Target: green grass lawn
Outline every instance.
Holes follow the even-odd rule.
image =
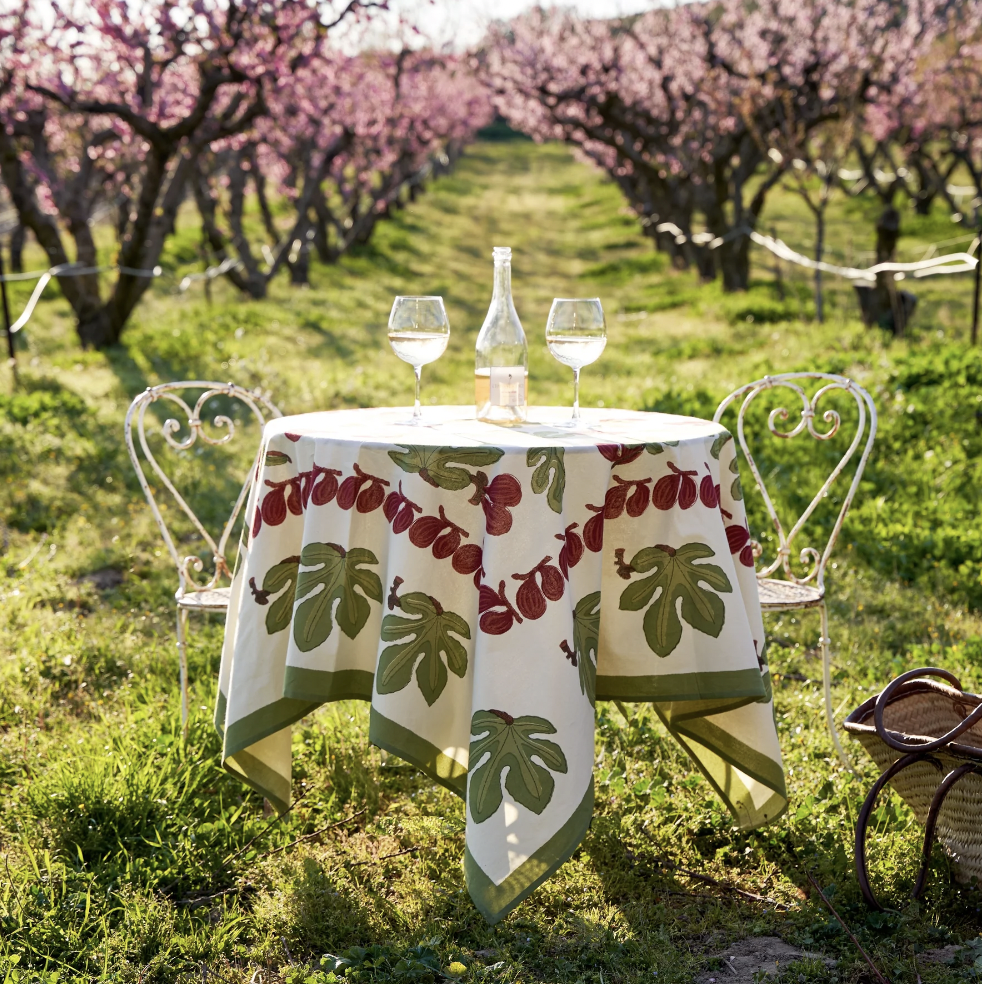
[[[981,977],[980,892],[952,885],[940,849],[926,900],[880,916],[865,910],[851,865],[854,818],[876,769],[850,741],[861,776],[842,770],[823,725],[817,615],[785,615],[768,621],[776,707],[792,803],[785,817],[753,834],[738,833],[711,789],[644,705],[597,707],[597,806],[592,828],[575,857],[499,926],[488,928],[463,889],[463,804],[407,766],[367,745],[367,707],[350,701],[322,708],[294,729],[295,809],[278,822],[264,816],[262,799],[222,771],[211,717],[222,634],[221,619],[194,619],[191,644],[192,716],[188,741],[181,740],[172,596],[175,578],[124,451],[122,425],[128,401],[148,384],[180,378],[225,379],[264,389],[285,412],[409,403],[413,372],[389,352],[384,326],[394,293],[443,294],[453,330],[446,356],[424,371],[423,403],[471,403],[474,342],[491,294],[491,245],[513,246],[515,301],[529,337],[532,403],[567,403],[571,376],[546,351],[542,332],[552,296],[600,295],[608,313],[610,341],[601,361],[583,372],[583,403],[708,414],[732,387],[766,373],[811,368],[847,373],[872,391],[880,412],[879,441],[829,574],[835,669],[833,694],[840,718],[902,670],[933,663],[955,671],[969,689],[982,686],[982,356],[966,347],[970,276],[918,281],[921,302],[907,342],[861,327],[849,286],[832,284],[827,324],[814,324],[807,276],[785,268],[782,299],[766,258],[758,254],[754,287],[735,297],[670,268],[640,235],[616,188],[561,147],[512,142],[471,147],[456,171],[378,229],[371,246],[332,269],[313,264],[310,289],[292,289],[281,276],[264,302],[241,300],[225,282],[177,294],[176,285],[196,265],[194,215],[183,214],[160,280],[141,304],[121,346],[102,354],[78,349],[69,308],[53,288],[20,341],[21,386],[0,377],[0,896],[0,968],[7,981],[332,981],[326,954],[347,954],[354,980],[686,982],[723,969],[717,955],[736,939],[770,935],[837,960],[834,969],[812,958],[781,969],[780,982],[871,980],[855,947],[811,888],[810,871],[891,981],[955,982]],[[874,880],[899,905],[911,888],[921,832],[899,801],[886,799],[874,818]],[[209,454],[176,463],[214,522],[233,496],[235,467],[252,456],[258,434],[247,431],[239,457]],[[831,449],[797,442],[761,454],[787,508],[803,505]],[[859,250],[873,241],[869,207],[840,202],[829,231],[834,248]],[[790,193],[777,194],[764,225],[798,248],[813,236],[807,213]],[[911,248],[958,232],[942,213],[926,218],[906,217]],[[968,943],[956,966],[927,963],[918,953]],[[750,495],[753,532],[772,545],[761,505]],[[817,514],[818,536],[830,526],[834,496]],[[32,285],[14,285],[12,305],[19,312]]]

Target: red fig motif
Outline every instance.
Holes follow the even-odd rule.
[[[291,480],[289,492],[286,502],[288,508],[291,513],[295,515],[301,515],[303,511],[303,507],[301,499],[300,480]]]
[[[262,518],[267,525],[274,526],[280,525],[286,519],[287,511],[285,496],[285,489],[281,486],[274,486],[264,499],[261,506]]]
[[[487,634],[492,635],[498,635],[503,634],[511,628],[513,623],[513,616],[508,612],[487,611],[480,616],[479,623],[481,630]]]
[[[536,620],[546,613],[546,601],[533,575],[533,576],[525,580],[519,588],[516,597],[516,603],[519,610],[527,619]]]
[[[383,504],[385,494],[382,481],[374,479],[369,487],[361,492],[358,496],[356,504],[358,513],[368,513],[376,509]]]
[[[460,545],[461,536],[458,530],[454,528],[439,536],[434,542],[432,551],[433,555],[436,559],[444,559],[453,555]]]
[[[559,569],[552,565],[546,565],[541,568],[542,590],[546,598],[551,601],[559,601],[563,597],[565,590],[564,578]]]
[[[413,523],[409,531],[409,539],[415,546],[423,548],[431,546],[438,536],[445,528],[447,524],[438,517],[422,516]]]
[[[598,450],[603,457],[610,461],[612,466],[623,464],[627,464],[637,459],[644,452],[644,445],[623,445],[616,444],[612,445],[598,445]]]
[[[561,571],[565,578],[569,579],[569,569],[577,565],[584,552],[583,539],[574,531],[579,524],[573,523],[567,527],[564,534],[556,534],[557,539],[564,541],[564,545],[561,549],[558,560]]]
[[[665,511],[671,509],[677,501],[681,484],[681,475],[675,471],[661,478],[655,483],[652,494],[652,503],[657,509]]]
[[[315,464],[310,495],[310,500],[316,506],[325,505],[334,499],[338,492],[339,485],[337,476],[341,474],[337,469],[323,469]]]
[[[458,573],[465,575],[471,574],[480,569],[483,557],[482,548],[475,544],[464,544],[456,549],[453,555],[452,562],[453,569]]]
[[[414,506],[411,502],[406,501],[399,510],[392,524],[393,533],[400,534],[410,528],[414,520]]]
[[[520,482],[512,474],[502,474],[495,477],[486,487],[486,495],[496,503],[506,506],[517,506],[521,501],[522,495]]]
[[[258,505],[256,508],[252,529],[252,537],[255,538],[260,531],[262,523],[262,516],[261,509]]]
[[[732,554],[736,554],[749,544],[750,536],[749,531],[747,527],[735,524],[731,524],[725,528],[729,549]]]
[[[523,622],[522,618],[509,602],[505,593],[505,582],[501,580],[497,594],[492,588],[484,584],[479,585],[479,610],[481,614],[479,624],[482,631],[491,635],[499,635],[508,631],[515,622]]]
[[[602,549],[603,543],[604,515],[604,507],[598,507],[587,504],[587,508],[597,513],[584,524],[584,545],[592,552],[598,552]]]
[[[473,478],[477,491],[470,501],[475,504],[480,501],[486,517],[486,530],[491,535],[503,535],[509,532],[514,522],[509,507],[519,505],[522,496],[520,483],[513,475],[507,474],[499,475],[487,483],[484,474],[480,472]]]
[[[513,518],[509,509],[504,505],[492,502],[485,499],[482,504],[486,519],[486,529],[489,535],[497,536],[507,534],[511,529],[513,522]]]
[[[608,489],[605,497],[604,516],[605,519],[615,519],[619,517],[623,511],[626,502],[628,489],[628,484],[618,484]]]
[[[651,493],[646,484],[638,482],[627,503],[626,510],[630,517],[636,518],[642,515],[648,506]]]
[[[714,509],[718,507],[720,499],[719,494],[719,485],[713,483],[712,477],[711,473],[702,478],[700,485],[699,492],[700,499],[707,508]],[[705,466],[709,469],[708,462]]]
[[[754,568],[754,559],[752,546],[748,543],[741,551],[739,555],[739,560],[745,567]]]
[[[697,486],[693,478],[689,472],[685,472],[682,476],[678,500],[679,507],[684,510],[690,508],[694,505],[698,498]]]
[[[403,503],[403,497],[400,491],[392,490],[385,499],[383,506],[383,514],[388,522],[392,523],[396,517]]]
[[[356,476],[350,476],[342,481],[337,495],[337,503],[340,508],[344,510],[350,510],[355,504],[358,492],[363,482]]]

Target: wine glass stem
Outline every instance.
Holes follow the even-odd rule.
[[[421,365],[414,366],[415,382],[415,395],[413,415],[413,420],[419,420],[421,416],[420,391],[421,387]]]
[[[577,421],[580,419],[579,395],[579,390],[580,368],[573,368],[574,380],[574,396],[573,403],[572,420]]]

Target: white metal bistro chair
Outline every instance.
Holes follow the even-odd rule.
[[[167,446],[179,452],[188,451],[200,438],[204,445],[218,446],[227,444],[235,437],[236,425],[232,418],[219,412],[213,419],[213,426],[224,434],[211,436],[203,428],[202,412],[207,402],[218,396],[240,401],[253,415],[262,429],[267,416],[280,417],[282,413],[259,392],[251,392],[235,384],[204,381],[180,381],[150,387],[133,400],[126,415],[124,427],[126,444],[140,483],[178,574],[178,586],[175,596],[177,608],[177,642],[180,670],[182,724],[187,727],[188,713],[187,632],[189,611],[226,611],[231,587],[220,584],[223,579],[232,580],[226,557],[229,537],[247,498],[258,464],[259,448],[225,525],[216,541],[204,526],[163,469],[148,444],[145,422],[147,409],[158,400],[165,400],[179,408],[181,419],[168,418],[160,429]],[[201,574],[204,562],[196,555],[182,557],[164,520],[153,489],[147,479],[134,440],[134,430],[144,458],[161,484],[168,490],[212,553],[214,568],[209,580],[203,584],[196,580],[192,571]],[[187,390],[203,390],[192,408],[180,393]],[[186,424],[188,432],[185,438],[176,437]]]
[[[842,376],[816,372],[799,372],[766,377],[740,387],[719,404],[713,420],[719,422],[727,410],[738,402],[736,438],[759,489],[777,536],[777,555],[768,562],[759,562],[763,552],[761,544],[751,540],[754,555],[761,565],[757,572],[759,594],[762,611],[773,612],[818,608],[821,614],[821,645],[826,716],[832,739],[841,760],[853,772],[853,767],[841,744],[835,723],[831,699],[830,644],[825,583],[826,567],[846,516],[858,488],[877,431],[877,412],[870,394],[852,380]],[[780,430],[778,424],[789,419],[791,411],[781,405],[771,409],[767,418],[768,430],[777,438],[790,439],[806,433],[820,442],[830,440],[840,431],[841,417],[836,409],[819,410],[818,403],[831,392],[844,391],[855,400],[857,415],[855,435],[818,492],[786,533],[746,439],[745,420],[747,412],[760,394],[773,389],[787,389],[800,403],[800,419],[787,431]],[[851,480],[824,550],[804,545],[797,560],[805,569],[799,576],[792,568],[791,554],[794,540],[861,447]],[[820,385],[810,398],[805,387],[811,381]],[[815,423],[819,413],[827,429]]]

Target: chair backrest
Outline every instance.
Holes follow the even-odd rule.
[[[179,580],[178,596],[190,592],[208,590],[216,587],[221,577],[232,577],[226,559],[228,539],[246,499],[258,465],[259,447],[231,512],[217,540],[206,529],[159,463],[148,444],[145,423],[146,409],[161,399],[179,408],[181,419],[167,418],[160,431],[168,446],[179,452],[189,450],[200,438],[204,445],[218,446],[228,444],[235,436],[236,424],[228,415],[218,413],[211,422],[218,431],[225,430],[217,437],[204,431],[202,412],[207,402],[216,397],[225,397],[239,401],[247,407],[262,429],[266,420],[264,412],[273,418],[282,416],[281,412],[258,391],[251,392],[235,384],[206,381],[180,381],[150,387],[133,400],[126,415],[124,427],[126,444],[140,483],[171,557],[177,569]],[[135,430],[144,458],[162,485],[168,490],[213,554],[214,571],[206,584],[196,582],[191,571],[202,572],[204,565],[198,556],[181,557],[165,522],[153,491],[144,473],[134,440]],[[203,390],[192,408],[181,394],[187,390]],[[187,437],[177,437],[183,426],[187,427]]]
[[[825,568],[856,492],[873,445],[877,428],[877,412],[870,394],[855,382],[843,376],[816,372],[798,372],[765,377],[741,387],[724,399],[717,409],[713,419],[718,423],[728,408],[740,401],[738,413],[736,434],[739,446],[755,479],[778,538],[776,556],[757,570],[758,578],[770,577],[778,572],[791,582],[803,584],[813,581],[823,589]],[[818,492],[786,533],[746,439],[745,418],[755,399],[763,392],[779,388],[790,391],[800,403],[800,420],[788,431],[779,430],[778,422],[788,420],[791,411],[781,406],[771,409],[767,418],[768,429],[776,438],[791,439],[805,433],[819,441],[827,441],[836,435],[842,423],[839,412],[832,408],[821,411],[817,404],[832,391],[843,391],[853,397],[857,410],[857,423],[855,435]],[[837,479],[862,446],[852,479],[825,547],[821,551],[811,546],[802,547],[798,560],[807,569],[801,577],[791,569],[791,554],[793,542]],[[805,384],[812,381],[819,384],[811,398],[807,395]],[[816,417],[820,412],[827,429],[816,428]],[[754,544],[755,556],[760,557],[763,548]]]

